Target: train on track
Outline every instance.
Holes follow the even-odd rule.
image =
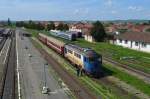
[[[89,48],[85,48],[72,44],[68,44],[67,42],[67,44],[53,37],[45,35],[41,33],[39,33],[38,39],[43,43],[54,50],[58,53],[63,56],[72,63],[78,68],[82,70],[86,73],[96,77],[100,76],[101,72],[102,58],[102,56],[97,54],[95,51]]]
[[[52,30],[50,32],[51,35],[62,38],[67,40],[74,41],[77,39],[75,38],[81,38],[82,37],[82,33],[80,32],[70,31],[62,32],[64,31]]]

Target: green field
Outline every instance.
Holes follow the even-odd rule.
[[[104,64],[104,67],[109,70],[113,71],[114,72],[110,75],[112,75],[116,77],[130,85],[134,86],[135,88],[140,90],[142,92],[150,96],[150,84],[147,84],[143,81],[135,77],[130,75],[123,71],[121,71],[117,69],[109,64],[108,66],[108,64]],[[108,73],[110,72],[106,71],[104,71]]]

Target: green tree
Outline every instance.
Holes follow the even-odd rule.
[[[11,24],[10,18],[9,17],[7,23],[9,27]]]
[[[22,27],[26,24],[22,21],[17,21],[16,24],[17,27]]]
[[[47,25],[47,30],[54,30],[55,29],[55,25],[52,21],[51,23]]]
[[[62,30],[60,31],[64,30],[63,27],[63,23],[61,23],[57,26],[57,30]]]
[[[36,28],[34,29],[40,30],[44,30],[46,28],[39,22],[40,23],[36,24]]]
[[[93,36],[95,40],[99,42],[104,41],[105,37],[106,37],[106,33],[102,23],[100,21],[96,21],[93,25],[93,27],[91,31],[91,35]]]
[[[148,22],[150,26],[150,19]]]
[[[40,24],[35,24],[35,22],[31,20],[28,20],[30,21],[26,24],[26,28],[35,29],[37,29],[37,25],[38,25]]]
[[[65,31],[69,30],[69,26],[66,24],[63,25],[63,30]]]

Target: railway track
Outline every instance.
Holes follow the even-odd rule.
[[[0,42],[0,53],[2,53],[2,50],[5,44],[6,40],[4,37]],[[3,78],[0,77],[1,82],[0,83],[0,99],[1,99],[3,86]],[[1,64],[1,66],[2,66],[2,65]]]
[[[0,42],[0,51],[1,51],[7,39],[8,38],[3,37],[3,38]]]
[[[58,74],[64,82],[68,85],[69,89],[71,89],[72,93],[73,92],[77,99],[97,99],[96,96],[95,96],[91,93],[90,92],[87,88],[83,87],[85,86],[83,85],[77,80],[78,78],[72,75],[61,66],[61,64],[60,64],[47,53],[44,49],[38,48],[37,48],[39,51],[52,67]]]
[[[130,67],[126,64],[123,64],[112,60],[112,59],[105,57],[103,57],[104,61],[110,62],[111,63],[117,66],[119,66],[125,69],[135,73],[144,77],[148,79],[150,79],[150,74],[146,73],[136,69]]]
[[[6,45],[8,38],[3,36],[1,41],[0,42],[0,65],[1,69],[0,82],[0,99],[2,98],[3,87],[4,83],[4,75],[3,77],[4,71],[4,66],[5,68],[4,63],[3,61],[5,56],[6,56],[4,50],[6,50],[6,47],[7,43]],[[3,32],[4,32],[4,31],[3,30]],[[8,33],[9,33],[9,32],[8,31]]]
[[[2,94],[0,99],[15,99],[15,73],[16,59],[15,44],[15,36],[14,31],[10,31],[11,33],[11,43],[10,48],[7,55],[6,60],[6,62],[3,73],[4,78],[3,76],[3,81],[2,88],[3,86],[2,90]]]

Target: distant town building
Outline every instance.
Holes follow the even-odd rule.
[[[140,51],[149,52],[150,52],[150,33],[144,32],[128,32],[120,34],[119,34],[115,36],[114,43],[114,44],[118,45],[132,49]]]
[[[87,27],[83,29],[84,36],[85,40],[91,42],[95,42],[95,40],[91,34],[91,28],[93,27]]]
[[[91,30],[93,26],[92,24],[79,22],[80,23],[78,23],[71,25],[70,24],[69,31],[83,32],[82,33],[86,41],[93,42],[95,41],[91,34]]]
[[[145,28],[149,27],[149,25],[138,24],[128,23],[126,24],[114,24],[107,27],[105,27],[106,32],[112,32],[116,31],[125,32],[129,31],[136,32],[145,32]]]
[[[55,27],[58,27],[59,24],[64,22],[56,21],[54,23]]]

